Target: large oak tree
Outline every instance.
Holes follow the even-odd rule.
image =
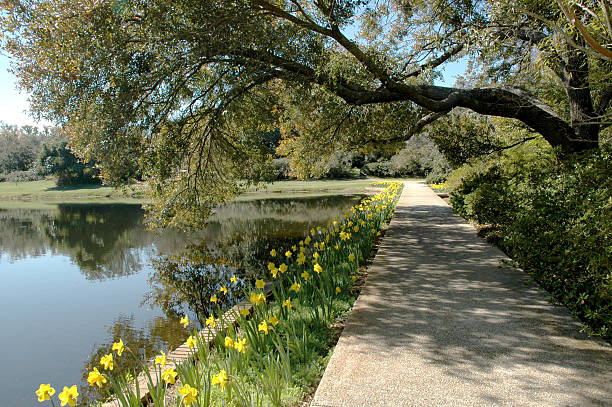
[[[22,86],[31,92],[35,111],[63,124],[76,150],[86,158],[96,158],[109,180],[121,180],[136,167],[142,168],[163,201],[153,212],[158,219],[194,222],[215,202],[238,191],[234,179],[261,179],[268,158],[256,139],[264,131],[280,127],[285,138],[279,149],[294,158],[296,170],[308,173],[329,151],[402,141],[455,108],[466,108],[480,114],[514,118],[540,135],[562,155],[598,147],[601,131],[609,125],[612,96],[611,61],[593,56],[581,31],[575,30],[554,0],[511,0],[507,2],[470,0],[110,0],[3,0],[3,46],[13,57]],[[462,56],[471,57],[476,72],[460,87],[433,86],[433,81],[443,64]],[[568,6],[587,31],[605,33],[608,27],[601,27],[607,9],[594,0]],[[557,99],[538,95],[539,77],[545,77]]]

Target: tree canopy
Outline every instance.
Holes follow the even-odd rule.
[[[264,132],[279,129],[283,138],[277,151],[291,158],[294,170],[301,175],[316,175],[335,151],[356,148],[393,148],[457,107],[481,114],[506,117],[539,134],[562,155],[598,147],[601,133],[610,125],[612,93],[612,61],[594,48],[585,33],[608,51],[609,19],[606,2],[589,0],[578,3],[549,0],[512,0],[505,2],[478,0],[152,0],[55,0],[3,0],[3,47],[12,55],[21,86],[31,92],[35,112],[62,124],[74,147],[84,158],[97,160],[107,181],[125,180],[140,167],[161,203],[151,209],[155,220],[195,223],[216,203],[239,192],[240,181],[263,179],[271,154],[258,140]],[[470,59],[470,74],[456,88],[433,85],[445,63],[464,56]],[[575,18],[568,22],[568,9]]]

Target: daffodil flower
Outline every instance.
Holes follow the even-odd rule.
[[[160,365],[164,368],[167,362],[167,358],[166,354],[162,351],[161,350],[160,355],[155,356],[155,363],[156,365]]]
[[[75,384],[69,388],[66,386],[64,386],[63,391],[59,394],[59,398],[61,403],[61,406],[65,406],[67,404],[72,407],[76,406],[76,404],[79,394],[77,390],[77,386]]]
[[[189,405],[195,401],[196,401],[198,392],[197,393],[197,389],[193,388],[188,384],[183,385],[185,386],[179,387],[179,392],[183,397],[183,401],[185,405]]]
[[[212,377],[211,383],[214,385],[219,385],[221,390],[223,391],[228,381],[228,376],[225,370],[221,370],[218,374]]]
[[[227,295],[228,289],[226,286],[222,286],[220,290],[220,292],[221,292],[225,295]]]
[[[297,293],[299,292],[301,288],[301,284],[297,283],[293,283],[290,288],[290,290],[292,290],[296,292]]]
[[[341,292],[341,288],[340,287],[336,287],[335,289],[335,293],[338,294]]]
[[[288,270],[288,266],[284,263],[282,263],[279,267],[279,271],[282,273],[284,273]]]
[[[183,326],[185,329],[189,324],[189,320],[187,315],[186,315],[180,319],[180,323],[184,325]]]
[[[216,324],[215,318],[214,315],[210,315],[206,320],[206,325],[210,327],[210,328],[214,328]]]
[[[100,389],[107,381],[106,377],[102,375],[96,367],[93,368],[93,369],[88,375],[87,381],[91,387],[92,386],[97,385]]]
[[[227,347],[232,347],[234,342],[232,338],[228,336],[226,336],[224,342],[224,346]]]
[[[268,322],[273,326],[276,327],[274,326],[278,325],[279,321],[276,316],[272,315],[274,316],[272,316],[268,318]]]
[[[234,347],[238,352],[243,353],[245,352],[246,346],[246,338],[242,338],[244,339],[239,339],[234,342]]]
[[[282,306],[288,309],[291,309],[293,306],[292,302],[290,297],[282,302]]]
[[[35,393],[38,397],[38,401],[41,402],[48,400],[55,394],[55,389],[48,384],[41,384],[38,389]]]
[[[240,314],[244,317],[248,317],[246,316],[250,315],[250,310],[247,308],[243,308],[239,310]]]
[[[189,348],[195,348],[196,344],[196,339],[191,335],[190,335],[187,340],[186,343]]]
[[[317,263],[316,263],[313,268],[316,273],[321,273],[323,270],[321,266]]]
[[[237,281],[237,279],[235,275],[232,275],[231,279],[230,277],[230,281],[233,283],[236,283]]]
[[[100,364],[103,366],[105,370],[110,370],[112,371],[114,366],[112,353],[110,354],[104,355],[100,360]]]
[[[217,303],[217,299],[218,301],[216,294],[213,294],[210,298],[210,302]]]
[[[122,340],[121,338],[118,342],[113,343],[111,350],[117,352],[117,356],[121,356],[123,351],[124,351],[125,347]]]
[[[173,384],[175,383],[175,379],[178,374],[179,373],[175,372],[173,368],[168,368],[163,371],[161,376],[163,381],[164,381],[168,384]]]
[[[275,249],[273,249],[270,251],[270,255],[273,257],[276,257],[277,253]]]
[[[261,289],[263,289],[265,285],[265,282],[261,279],[257,279],[255,283],[256,288]]]
[[[258,324],[258,331],[260,331],[264,332],[265,335],[267,335],[269,331],[269,327],[266,321],[265,320]]]
[[[307,271],[303,271],[300,275],[306,282],[309,279],[310,275]]]

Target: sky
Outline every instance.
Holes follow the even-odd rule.
[[[0,121],[8,124],[21,126],[26,125],[31,125],[40,127],[52,124],[46,121],[37,122],[28,114],[29,110],[28,95],[24,92],[20,93],[17,89],[17,80],[15,76],[8,71],[10,65],[10,61],[8,57],[0,53]],[[467,63],[465,58],[458,61],[446,64],[443,73],[443,79],[435,82],[436,85],[445,86],[453,86],[458,76],[464,73]]]

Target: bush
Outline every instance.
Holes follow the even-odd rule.
[[[463,216],[489,226],[494,233],[500,236],[499,245],[557,299],[573,311],[587,326],[587,331],[610,340],[612,336],[612,194],[612,154],[605,150],[568,158],[561,162],[554,161],[552,154],[541,151],[536,154],[525,147],[511,153],[506,153],[494,161],[481,161],[466,165],[452,173],[448,180],[451,202],[456,211]]]
[[[29,170],[25,171],[15,171],[5,174],[0,174],[0,182],[17,182],[34,181],[44,179],[44,177],[34,170]]]
[[[406,147],[393,156],[387,161],[372,162],[363,166],[361,172],[365,175],[384,177],[405,177],[414,176],[418,177],[431,176],[435,182],[443,181],[450,168],[446,160],[438,150],[432,141],[425,135],[416,135],[406,142]]]

